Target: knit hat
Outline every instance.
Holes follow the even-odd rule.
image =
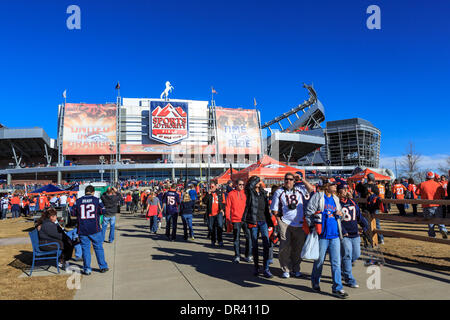
[[[435,178],[435,174],[433,172],[429,171],[426,176],[427,176],[427,179],[434,179]]]

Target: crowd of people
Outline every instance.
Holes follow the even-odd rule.
[[[272,185],[269,190],[257,176],[220,185],[213,181],[208,184],[178,184],[169,182],[133,183],[122,183],[114,187],[110,187],[98,198],[94,196],[95,189],[91,186],[86,187],[84,196],[77,199],[75,194],[46,195],[42,194],[33,197],[18,193],[6,195],[1,199],[2,220],[10,210],[13,218],[38,212],[43,214],[36,222],[41,244],[57,241],[62,251],[60,264],[62,268],[75,252],[75,260],[83,260],[83,274],[88,275],[92,272],[90,247],[93,246],[101,272],[109,271],[104,255],[103,243],[114,243],[116,215],[124,204],[128,213],[143,214],[149,222],[150,234],[157,234],[165,219],[165,234],[168,241],[176,241],[178,218],[182,220],[184,241],[195,241],[195,232],[192,221],[195,210],[203,214],[211,246],[224,246],[224,231],[232,234],[233,252],[233,263],[240,263],[241,259],[254,265],[254,275],[273,278],[270,268],[274,260],[274,247],[279,245],[278,256],[283,278],[304,278],[301,269],[301,255],[305,240],[310,233],[317,233],[319,240],[319,258],[315,260],[310,280],[313,291],[320,292],[320,281],[325,257],[328,252],[330,258],[333,284],[332,294],[345,299],[348,295],[343,288],[343,283],[355,289],[358,285],[352,273],[352,265],[360,256],[361,233],[368,232],[368,223],[362,214],[362,210],[374,214],[390,211],[389,206],[382,203],[379,199],[428,199],[435,200],[448,198],[447,177],[428,172],[426,181],[416,185],[413,180],[396,180],[392,183],[376,181],[374,174],[369,174],[365,180],[357,184],[340,178],[324,178],[312,185],[299,172],[286,174],[282,185]],[[422,204],[425,217],[445,217],[446,207],[438,204]],[[58,223],[56,208],[61,208],[64,216],[76,218],[76,228],[69,231],[65,227],[70,226],[71,219],[67,219],[62,225]],[[444,225],[438,225],[442,238],[447,238],[447,231]],[[405,204],[397,204],[400,215],[406,215]],[[429,237],[435,237],[435,225],[429,225]],[[241,233],[245,239],[245,249],[241,250]],[[417,215],[417,205],[413,205],[412,215]],[[367,202],[358,204],[357,198],[365,198]],[[262,258],[259,253],[259,244],[262,243]],[[110,229],[108,241],[106,237],[108,225]],[[384,243],[383,236],[379,235],[380,244]],[[376,219],[377,229],[380,229],[379,219]],[[55,250],[50,244],[45,250]]]

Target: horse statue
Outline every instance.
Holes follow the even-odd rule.
[[[164,100],[168,100],[169,91],[170,93],[174,88],[170,83],[168,80],[165,85],[166,85],[166,86],[165,90],[161,93],[160,99],[163,99],[164,96]]]

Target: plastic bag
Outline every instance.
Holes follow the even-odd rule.
[[[302,249],[301,256],[302,259],[315,260],[319,259],[319,239],[318,235],[316,231],[310,232],[307,236],[306,240]]]

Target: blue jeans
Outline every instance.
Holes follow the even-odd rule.
[[[104,216],[102,227],[103,242],[105,240],[106,232],[108,224],[110,225],[109,241],[111,244],[114,240],[114,236],[115,228],[116,217],[115,216],[109,217]]]
[[[149,217],[150,225],[150,232],[156,233],[158,229],[158,216],[156,215],[152,216]]]
[[[177,222],[178,214],[171,214],[166,216],[166,236],[171,239],[175,240],[176,238]],[[172,227],[172,231],[171,233],[171,229]]]
[[[376,224],[376,228],[379,230],[381,230],[380,221],[379,219],[375,219]],[[379,242],[380,241],[384,241],[384,236],[381,234],[377,234]],[[376,209],[375,214],[379,214],[379,210],[377,210]]]
[[[342,241],[341,251],[342,257],[342,272],[344,277],[344,281],[350,285],[357,285],[356,279],[352,276],[352,263],[358,259],[361,253],[360,246],[360,236],[353,238],[345,237]]]
[[[6,219],[6,214],[7,216],[8,209],[2,209],[2,215],[1,219],[4,220],[2,219]]]
[[[187,230],[189,227],[189,233],[191,237],[194,237],[193,225],[192,224],[193,215],[191,214],[184,214],[180,217],[182,217],[182,219],[184,230],[184,238],[187,239],[188,237],[188,230]]]
[[[261,237],[263,244],[263,266],[264,270],[269,270],[269,262],[268,264],[269,256],[269,246],[268,226],[266,222],[257,222],[257,227],[250,228],[252,246],[253,246],[252,250],[254,262],[255,270],[259,267],[258,241],[258,234],[261,233]]]
[[[311,278],[312,285],[314,288],[319,286],[324,262],[327,251],[329,252],[330,260],[331,264],[332,276],[333,283],[332,288],[333,291],[338,291],[343,289],[341,277],[341,259],[340,238],[335,238],[333,239],[319,239],[319,259],[314,262]]]
[[[91,265],[91,252],[90,254],[91,241],[95,252],[98,264],[100,269],[104,269],[109,268],[105,260],[103,245],[103,235],[101,231],[91,235],[81,235],[79,236],[81,243],[82,249],[82,253],[84,268],[84,272],[92,272]]]
[[[81,258],[82,256],[82,249],[81,244],[78,244],[74,246],[75,252],[75,257],[77,258]],[[67,231],[66,234],[71,240],[75,240],[78,236],[77,232],[77,228],[74,229],[70,231]]]
[[[19,218],[20,216],[20,211],[16,210],[15,210],[13,211],[12,212],[12,218]]]
[[[215,244],[216,240],[220,243],[218,244],[223,243],[223,239],[222,235],[223,231],[223,214],[221,213],[216,214],[218,215],[212,216],[208,216],[208,223],[209,229],[211,232],[211,243]]]
[[[433,218],[441,218],[443,217],[442,212],[442,208],[440,207],[426,207],[424,208],[423,209],[424,217]],[[429,224],[429,229],[428,234],[431,238],[435,236],[435,224]],[[447,232],[447,230],[443,224],[439,224],[441,225],[438,225],[439,229]]]
[[[245,237],[246,242],[245,247],[245,257],[249,259],[251,252],[252,254],[252,245],[250,229],[248,227],[246,223],[236,222],[231,224],[233,224],[233,240],[234,244],[235,258],[241,257],[240,256],[240,237],[241,227]]]

